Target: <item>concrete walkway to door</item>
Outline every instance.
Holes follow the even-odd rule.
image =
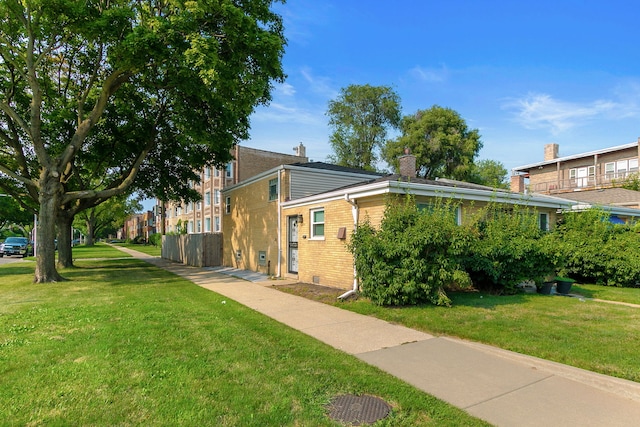
[[[640,383],[615,378],[481,344],[445,337],[439,337],[278,291],[272,288],[273,281],[262,281],[259,276],[250,281],[231,276],[251,273],[228,270],[224,272],[186,266],[123,248],[118,248],[136,257],[188,279],[198,285],[223,295],[379,368],[429,393],[497,426],[637,426],[640,419]]]

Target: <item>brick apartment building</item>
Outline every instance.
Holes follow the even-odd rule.
[[[548,144],[544,146],[544,157],[543,161],[512,168],[511,185],[511,191],[518,192],[528,192],[543,194],[552,194],[569,199],[599,205],[613,205],[640,208],[640,192],[625,189],[620,187],[627,181],[638,176],[639,168],[639,142],[631,143],[593,151],[567,156],[559,156],[559,144]]]
[[[201,196],[201,200],[194,203],[178,203],[164,202],[164,217],[165,233],[177,232],[197,233],[222,232],[223,208],[224,202],[221,195],[222,190],[227,187],[236,184],[265,171],[284,164],[301,163],[308,162],[305,146],[301,143],[294,148],[295,154],[285,154],[251,148],[238,145],[233,149],[234,159],[228,163],[225,169],[206,168],[200,172],[200,183],[191,183],[191,187],[198,191]],[[158,224],[162,224],[162,217],[158,215]],[[157,206],[162,206],[163,202],[157,200]],[[157,232],[164,232],[160,228]]]
[[[133,215],[126,220],[123,229],[123,235],[118,236],[119,238],[132,240],[140,237],[148,240],[150,235],[156,233],[155,220],[155,215],[151,210],[143,213]]]

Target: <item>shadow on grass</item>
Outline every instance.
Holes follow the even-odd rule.
[[[574,294],[578,294],[584,297],[589,298],[597,298],[597,292],[581,287],[578,285],[574,284],[571,289],[570,293]]]
[[[2,276],[14,275],[33,274],[34,272],[34,266],[30,265],[25,265],[18,266],[11,264],[13,265],[5,265],[0,269]]]

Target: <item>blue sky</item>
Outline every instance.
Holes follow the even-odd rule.
[[[479,129],[484,146],[477,158],[499,160],[507,169],[543,160],[543,144],[554,142],[560,144],[560,155],[567,155],[634,142],[640,135],[640,3],[620,0],[595,1],[583,0],[529,1],[393,0],[290,0],[286,5],[277,5],[276,10],[283,16],[288,44],[283,62],[288,77],[285,83],[277,86],[269,106],[259,108],[252,117],[251,139],[242,143],[249,147],[288,153],[301,141],[307,146],[307,156],[316,161],[324,161],[331,152],[326,113],[328,102],[339,95],[340,89],[352,84],[388,85],[400,95],[403,116],[437,105],[454,109],[465,119],[469,127]]]

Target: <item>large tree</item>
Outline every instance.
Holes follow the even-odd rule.
[[[383,158],[397,169],[398,165],[398,157],[402,155],[407,147],[416,157],[417,176],[432,179],[438,177],[464,180],[469,176],[472,170],[474,160],[482,146],[478,129],[469,129],[464,119],[454,110],[436,105],[427,110],[419,110],[415,114],[403,117],[401,126],[402,136],[388,143],[383,150]]]
[[[284,79],[281,62],[285,42],[281,18],[271,11],[272,0],[219,1],[133,0],[0,0],[0,189],[27,196],[38,205],[36,283],[62,280],[55,267],[54,246],[55,224],[67,230],[78,213],[130,190],[142,169],[148,193],[177,194],[185,186],[172,171],[228,162],[232,145],[248,137],[249,117],[257,104],[269,102],[272,83]]]
[[[378,150],[382,148],[386,140],[389,129],[397,128],[400,122],[400,98],[392,88],[385,86],[357,85],[351,85],[342,89],[338,98],[329,102],[327,114],[333,132],[330,137],[330,143],[334,153],[329,159],[336,164],[343,166],[372,170],[376,170],[376,164],[379,158]]]
[[[493,187],[495,188],[508,189],[510,188],[510,184],[508,180],[508,172],[502,163],[498,161],[488,159],[484,159],[474,163],[470,174],[468,180],[470,182]]]

